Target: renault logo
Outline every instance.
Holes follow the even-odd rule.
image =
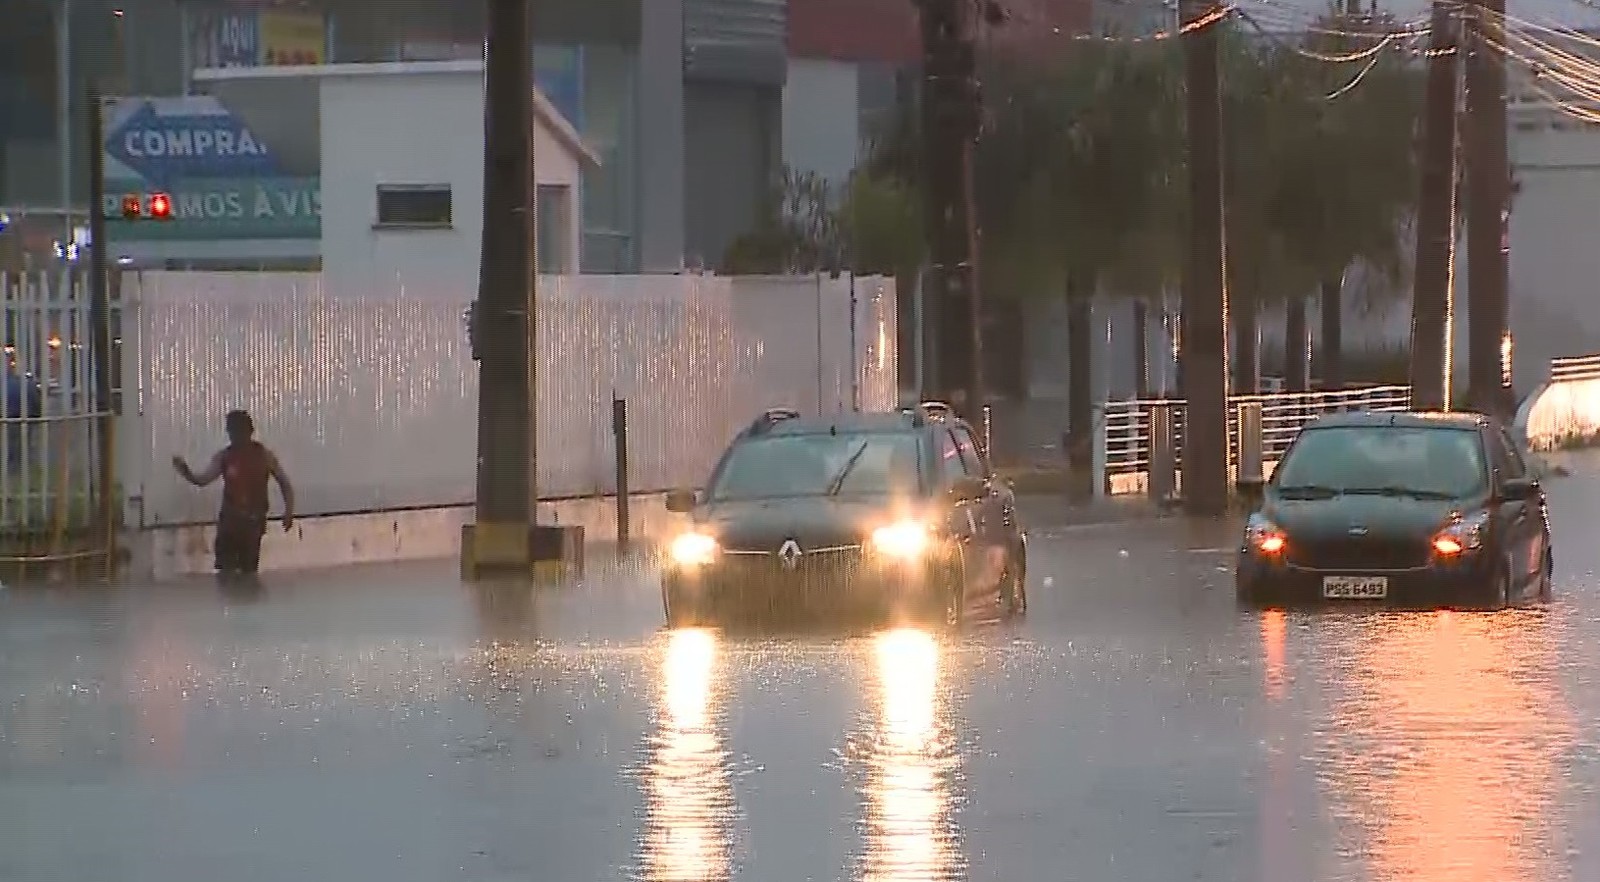
[[[777,551],[785,569],[791,570],[795,569],[802,554],[802,550],[795,540],[791,539],[784,542]]]

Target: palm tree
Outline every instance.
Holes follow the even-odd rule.
[[[1334,64],[1301,55],[1283,69],[1285,80],[1294,82],[1307,98],[1292,113],[1298,120],[1284,145],[1273,212],[1293,259],[1317,275],[1322,303],[1321,380],[1329,389],[1342,386],[1342,312],[1346,272],[1356,265],[1391,290],[1398,289],[1408,268],[1409,253],[1401,235],[1414,213],[1417,175],[1415,133],[1420,111],[1421,78],[1402,41],[1384,40],[1397,28],[1391,18],[1334,15],[1312,30],[1305,43],[1313,55],[1348,47],[1349,32],[1373,34],[1359,49],[1385,45],[1354,64]],[[1286,323],[1304,325],[1303,302],[1292,301]],[[1293,336],[1287,336],[1285,349],[1296,350]]]
[[[1010,106],[1026,106],[1027,137],[1034,141],[1030,162],[1007,169],[1021,188],[1012,207],[1008,239],[1019,260],[1044,265],[1067,305],[1069,455],[1075,464],[1085,464],[1092,436],[1092,308],[1094,297],[1101,292],[1129,293],[1161,284],[1173,275],[1171,196],[1176,177],[1176,58],[1170,47],[1107,41],[1082,43],[1022,101],[1012,100]]]

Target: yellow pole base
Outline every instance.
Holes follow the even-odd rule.
[[[492,576],[531,576],[542,581],[558,581],[574,575],[581,576],[583,569],[584,541],[583,529],[576,527],[551,527],[518,523],[484,523],[462,525],[460,578],[468,582]]]

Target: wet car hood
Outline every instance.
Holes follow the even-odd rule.
[[[1402,541],[1412,540],[1427,541],[1456,513],[1474,510],[1480,506],[1458,500],[1444,500],[1370,494],[1345,494],[1328,498],[1306,499],[1280,499],[1269,496],[1264,502],[1261,513],[1291,537],[1305,542],[1349,537],[1351,528],[1364,526],[1368,536],[1390,538]]]
[[[897,513],[910,514],[913,510],[907,505],[895,505],[883,497],[826,497],[816,496],[740,501],[711,502],[696,509],[692,517],[696,527],[715,536],[724,549],[771,551],[792,538],[804,549],[862,544],[872,530],[893,520]]]

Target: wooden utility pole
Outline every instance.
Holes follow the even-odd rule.
[[[1426,87],[1416,237],[1410,372],[1412,405],[1415,410],[1448,410],[1451,366],[1452,286],[1455,220],[1458,84],[1458,44],[1454,5],[1444,0],[1434,0]]]
[[[472,313],[473,333],[480,350],[476,522],[463,539],[463,573],[471,577],[495,571],[529,571],[533,558],[530,542],[534,499],[533,340],[536,271],[533,214],[533,88],[529,0],[488,0],[488,37],[486,57],[483,225],[478,296]]]
[[[1508,384],[1509,365],[1502,365],[1502,344],[1509,332],[1509,265],[1506,241],[1510,175],[1507,151],[1506,69],[1503,54],[1505,0],[1484,0],[1473,8],[1470,48],[1466,60],[1467,116],[1466,180],[1468,221],[1467,264],[1469,287],[1468,318],[1468,399],[1473,410],[1509,419],[1514,402]]]
[[[1228,477],[1228,301],[1226,288],[1220,86],[1218,55],[1218,27],[1228,8],[1212,0],[1183,0],[1180,6],[1186,79],[1190,214],[1189,249],[1183,280],[1181,379],[1186,405],[1182,459],[1182,493],[1187,510],[1195,514],[1219,514],[1227,509],[1231,495]]]
[[[980,103],[976,77],[975,4],[968,0],[918,0],[923,47],[923,87],[921,110],[925,220],[930,267],[924,278],[925,320],[931,324],[932,359],[925,361],[933,379],[924,393],[945,400],[966,418],[975,419],[983,403],[981,368],[981,331],[973,200],[972,156],[980,125]]]

